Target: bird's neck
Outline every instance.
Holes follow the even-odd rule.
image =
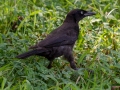
[[[73,23],[78,24],[79,20],[77,20],[71,16],[66,16],[66,19],[63,21],[66,23]]]

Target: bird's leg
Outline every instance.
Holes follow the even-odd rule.
[[[49,60],[50,62],[47,68],[49,69],[53,66],[52,65],[53,60]]]
[[[78,69],[75,64],[74,59],[72,53],[68,53],[70,54],[65,55],[65,57],[69,62],[72,69],[77,70],[78,70]]]
[[[73,70],[78,70],[78,69],[75,64],[74,59],[74,58],[70,56],[69,60],[68,60],[70,63],[71,68],[75,69]]]
[[[71,68],[75,69],[73,70],[78,70],[78,69],[75,64],[74,60],[70,61],[69,60]]]

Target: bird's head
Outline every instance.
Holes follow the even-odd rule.
[[[66,22],[73,22],[77,23],[82,19],[85,17],[95,15],[95,13],[93,12],[87,11],[80,9],[75,9],[71,11],[67,14],[65,21]]]

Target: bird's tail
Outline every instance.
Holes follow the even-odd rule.
[[[36,55],[44,52],[44,50],[35,49],[24,53],[17,56],[16,57],[16,58],[23,59],[33,55]]]

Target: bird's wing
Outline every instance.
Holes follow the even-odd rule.
[[[49,38],[49,37],[46,38],[37,44],[37,45],[31,47],[33,48],[44,47],[48,48],[53,47],[57,47],[66,45],[70,45],[74,44],[77,39],[76,37],[65,35],[61,35],[55,36],[57,35],[54,36],[53,34],[53,36]]]
[[[70,45],[75,43],[76,39],[76,37],[74,37],[66,35],[61,35],[63,36],[53,37],[55,36],[51,37],[53,38],[45,39],[38,44],[38,46],[47,47],[56,47],[66,45]]]
[[[49,39],[49,42],[48,40],[45,44],[44,42],[44,47],[56,47],[66,45],[70,45],[75,43],[76,39],[76,37],[73,37],[65,35],[63,36],[58,37],[51,39]],[[41,44],[42,46],[42,41]],[[46,40],[45,39],[45,41],[46,41]]]

